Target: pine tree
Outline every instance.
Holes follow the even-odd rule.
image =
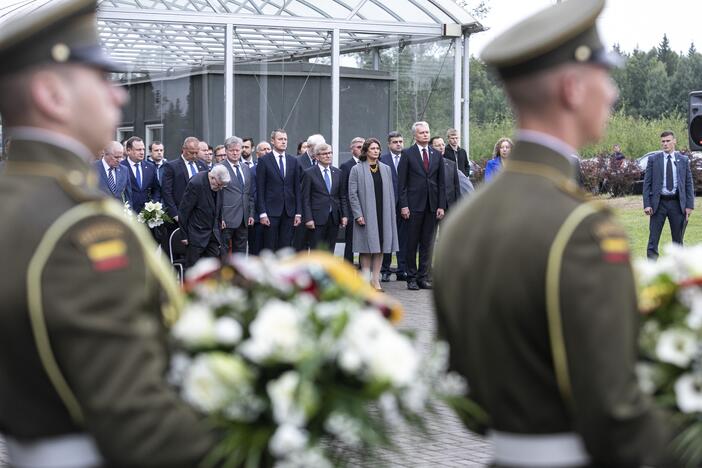
[[[665,65],[666,71],[668,76],[672,76],[674,73],[677,66],[678,56],[675,52],[671,50],[669,40],[666,33],[663,38],[657,50],[657,57],[659,61]]]

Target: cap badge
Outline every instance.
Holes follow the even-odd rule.
[[[580,45],[575,51],[574,56],[576,61],[581,62],[585,62],[589,60],[592,54],[592,52],[591,48],[585,45]]]
[[[70,49],[66,44],[62,43],[57,43],[52,47],[51,51],[51,55],[54,61],[60,63],[65,63],[69,58],[71,53]]]

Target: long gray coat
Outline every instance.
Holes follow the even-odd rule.
[[[389,166],[378,161],[382,180],[383,202],[383,217],[382,221],[383,245],[380,245],[374,186],[369,164],[363,161],[354,166],[351,170],[349,178],[349,203],[353,219],[348,222],[353,222],[353,251],[360,253],[389,253],[399,250],[395,208],[396,204],[392,180],[392,174]],[[361,227],[355,220],[363,215],[366,225]]]

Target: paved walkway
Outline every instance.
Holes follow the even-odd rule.
[[[364,464],[365,466],[382,467],[474,467],[487,466],[491,460],[491,446],[483,438],[466,430],[458,418],[446,407],[439,409],[438,415],[427,415],[428,437],[415,433],[408,432],[407,428],[399,428],[393,438],[399,449],[400,455],[396,453],[382,453],[376,463]],[[412,291],[406,290],[406,282],[381,283],[386,292],[401,301],[405,310],[405,316],[400,328],[413,329],[426,338],[422,344],[426,348],[428,339],[435,334],[435,325],[432,294],[428,290]]]
[[[413,468],[432,467],[475,467],[486,466],[491,458],[490,445],[480,437],[465,430],[456,416],[446,408],[440,408],[438,414],[428,416],[427,421],[428,436],[411,432],[405,427],[397,427],[393,437],[399,452],[383,452],[372,462],[357,462],[353,464],[360,467],[409,467]],[[405,309],[405,318],[400,326],[422,333],[427,340],[435,332],[433,305],[431,292],[426,290],[410,291],[406,289],[406,282],[393,282],[382,284],[387,292],[401,301]],[[0,439],[0,467],[7,466],[4,447]]]

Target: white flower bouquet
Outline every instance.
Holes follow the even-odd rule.
[[[686,247],[670,243],[664,250],[664,254],[657,261],[641,260],[635,264],[639,289],[639,305],[644,317],[640,338],[641,361],[636,365],[640,384],[644,391],[654,396],[659,403],[671,411],[680,431],[674,442],[675,449],[688,466],[699,466],[702,462],[702,404],[702,245]]]
[[[172,360],[170,379],[190,405],[207,415],[225,437],[208,458],[205,465],[300,467],[343,466],[350,451],[357,457],[371,457],[374,449],[392,446],[388,428],[400,420],[423,429],[422,414],[433,409],[441,399],[466,414],[476,408],[461,396],[466,393],[463,380],[447,371],[448,348],[439,342],[425,358],[419,354],[414,340],[391,325],[401,318],[402,310],[395,301],[371,288],[350,265],[328,254],[318,252],[288,258],[271,255],[256,257],[233,256],[229,265],[220,265],[218,260],[204,259],[189,271],[186,286],[191,300],[171,330],[178,350]]]
[[[161,203],[159,202],[150,202],[152,201],[146,203],[143,209],[137,216],[137,221],[148,226],[150,228],[154,228],[164,224],[164,222],[172,223],[173,221],[168,214],[166,214]]]

